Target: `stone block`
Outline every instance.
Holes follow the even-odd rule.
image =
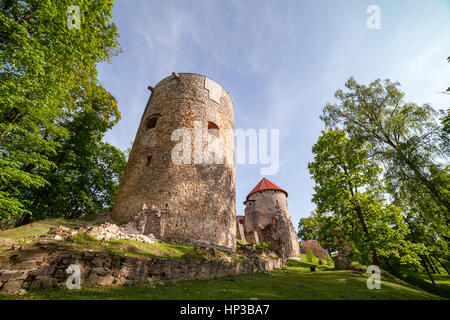
[[[13,270],[25,270],[36,269],[37,265],[36,261],[25,261],[12,265],[10,269]]]
[[[52,278],[51,276],[45,275],[40,275],[42,276],[37,276],[36,278],[31,285],[31,288],[36,289],[43,289],[51,287],[56,283],[56,279]]]
[[[6,281],[23,280],[27,277],[28,273],[24,271],[11,270],[7,270],[2,273],[0,277],[0,281]]]
[[[10,280],[12,281],[7,281],[3,286],[1,291],[5,293],[11,294],[15,294],[19,292],[19,291],[22,287],[24,281],[22,280]]]
[[[50,255],[46,252],[32,251],[24,251],[19,255],[19,259],[23,261],[30,260],[36,261],[40,261],[44,259]]]
[[[100,276],[112,275],[112,271],[109,269],[108,269],[101,267],[96,267],[91,270],[91,273],[94,273]]]
[[[113,283],[115,278],[113,276],[109,275],[105,276],[101,276],[97,278],[96,284],[100,286],[105,286],[112,285]]]
[[[0,272],[7,270],[10,270],[10,264],[5,262],[0,262]]]

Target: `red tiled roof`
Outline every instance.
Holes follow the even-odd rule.
[[[286,195],[287,198],[288,194],[284,189],[283,189],[278,186],[267,179],[265,178],[263,178],[256,186],[247,196],[247,200],[250,195],[260,191],[267,190],[278,190],[283,191]]]

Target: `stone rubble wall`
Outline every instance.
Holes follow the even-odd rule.
[[[3,254],[0,257],[0,293],[19,293],[29,289],[40,289],[55,286],[65,287],[69,275],[66,271],[71,264],[79,265],[81,272],[81,286],[136,285],[147,281],[158,280],[168,281],[209,279],[238,274],[253,273],[259,269],[270,270],[282,267],[287,261],[279,259],[260,261],[254,259],[242,262],[227,262],[208,260],[200,258],[185,258],[175,259],[153,258],[139,258],[104,252],[79,252],[60,247],[56,244],[51,244],[32,247],[19,252],[15,251],[7,255]]]
[[[327,252],[320,244],[317,240],[306,240],[301,242],[300,247],[300,253],[305,254],[306,254],[308,248],[309,249],[310,249],[312,254],[318,258],[319,258],[326,261],[328,257],[328,253]]]
[[[147,243],[153,243],[157,241],[153,234],[149,233],[143,234],[144,227],[141,226],[143,215],[138,215],[135,220],[128,223],[123,226],[119,226],[109,222],[104,222],[103,224],[96,226],[81,226],[79,229],[75,230],[62,226],[54,227],[50,228],[47,234],[40,237],[44,240],[51,241],[55,240],[59,241],[63,240],[72,241],[75,235],[79,232],[85,233],[93,237],[98,240],[129,240]]]
[[[115,240],[130,240],[137,241],[145,243],[152,243],[156,242],[156,238],[151,234],[143,234],[133,226],[130,226],[131,222],[124,227],[120,227],[114,224],[106,222],[99,226],[93,226],[82,228],[80,228],[80,232],[84,232],[94,237],[98,240],[103,240],[107,241],[112,239]]]

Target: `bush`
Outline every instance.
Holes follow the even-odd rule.
[[[306,260],[308,263],[312,263],[314,262],[315,258],[311,250],[309,249],[311,248],[307,248],[306,251]]]
[[[79,232],[74,235],[74,242],[79,244],[83,244],[94,243],[99,242],[95,237],[89,234],[83,232]]]
[[[268,249],[270,247],[270,243],[262,242],[256,245],[255,246],[256,249],[261,250]]]
[[[332,266],[334,265],[334,261],[333,260],[329,254],[327,254],[327,265]]]

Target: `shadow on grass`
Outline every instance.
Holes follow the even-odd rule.
[[[366,285],[366,277],[346,271],[336,273],[332,272],[306,273],[296,268],[289,267],[285,270],[276,270],[266,274],[250,274],[226,277],[217,279],[173,282],[163,283],[156,281],[156,283],[136,286],[108,287],[85,287],[80,291],[72,291],[67,289],[57,288],[31,292],[23,296],[16,296],[15,299],[115,299],[149,299],[153,300],[166,299],[172,299],[181,300],[185,299],[220,300],[224,299],[228,300],[256,298],[260,300],[274,299],[307,300],[334,299],[334,300],[351,299],[357,300],[364,299],[372,300],[379,299],[435,299],[436,297],[411,286],[407,287],[401,284],[383,281],[381,290],[369,290]]]

